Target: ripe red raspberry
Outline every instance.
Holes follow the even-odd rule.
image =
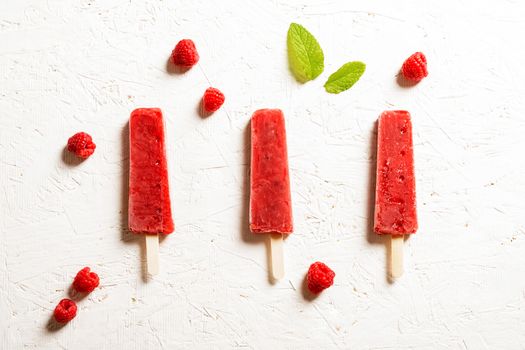
[[[206,112],[215,112],[221,107],[225,100],[225,97],[223,93],[219,90],[215,88],[211,87],[205,91],[203,98],[203,105]]]
[[[193,41],[189,39],[184,39],[179,41],[175,47],[172,52],[172,59],[174,64],[179,65],[185,67],[191,67],[196,64],[199,60],[199,56],[197,50]]]
[[[314,262],[310,267],[307,274],[307,285],[309,290],[314,294],[318,294],[325,289],[333,285],[335,274],[328,266],[321,262]]]
[[[408,58],[405,61],[402,66],[402,72],[404,76],[407,80],[412,80],[410,81],[418,82],[424,78],[428,75],[426,58],[424,54],[420,52],[416,52]]]
[[[75,302],[69,299],[62,299],[58,304],[54,310],[54,317],[56,321],[60,323],[64,323],[68,322],[73,319],[76,315],[77,311],[77,307]]]
[[[68,139],[67,150],[73,153],[77,156],[81,158],[86,159],[95,152],[96,145],[92,141],[92,137],[88,134],[83,132],[79,132],[74,135]]]
[[[90,272],[90,267],[85,267],[79,271],[76,276],[73,282],[73,286],[78,292],[85,293],[89,293],[93,291],[99,284],[99,276],[94,272]]]

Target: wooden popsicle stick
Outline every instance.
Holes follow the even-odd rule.
[[[157,234],[154,235],[150,234],[145,234],[146,252],[147,266],[147,270],[150,275],[157,275],[159,272],[159,238]]]
[[[403,255],[404,235],[391,235],[391,277],[394,279],[401,277],[404,271],[403,266]]]
[[[284,266],[283,243],[283,235],[280,233],[272,233],[268,235],[271,260],[270,264],[271,266],[271,272],[272,278],[276,280],[280,279],[284,277]]]

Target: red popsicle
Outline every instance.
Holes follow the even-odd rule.
[[[174,231],[174,226],[171,211],[165,144],[164,124],[161,110],[157,108],[141,108],[133,111],[130,118],[130,163],[129,186],[129,227],[132,232],[152,234],[168,234]]]
[[[379,117],[378,128],[377,167],[376,188],[375,217],[375,231],[380,234],[402,235],[416,233],[417,227],[416,198],[411,118],[408,111],[386,111]]]
[[[250,195],[250,230],[255,233],[269,233],[268,237],[270,242],[271,270],[273,278],[278,279],[284,276],[283,250],[282,246],[283,235],[293,232],[293,225],[289,174],[285,125],[284,117],[282,111],[278,109],[263,109],[255,112],[251,119],[251,172]]]
[[[158,273],[158,234],[168,234],[174,231],[174,225],[172,217],[169,189],[165,142],[164,124],[161,110],[157,108],[138,108],[131,113],[129,124],[130,140],[130,160],[128,218],[130,231],[145,234],[148,265],[148,271],[152,274]]]
[[[251,121],[251,175],[250,198],[250,230],[255,233],[266,233],[275,232],[289,235],[293,230],[290,186],[288,165],[285,123],[282,111],[278,109],[264,109],[254,112]]]
[[[415,185],[414,162],[411,118],[408,111],[385,111],[380,117],[378,123],[377,165],[375,212],[374,229],[377,234],[392,234],[392,277],[399,277],[402,273],[402,251],[403,235],[416,233],[417,229],[416,194]]]

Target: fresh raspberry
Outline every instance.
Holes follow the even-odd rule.
[[[307,285],[309,290],[314,294],[318,294],[325,289],[333,285],[335,274],[328,266],[321,262],[314,262],[310,267],[307,274]]]
[[[90,272],[90,267],[85,267],[79,271],[76,276],[73,282],[73,286],[78,292],[85,293],[89,293],[93,291],[99,284],[99,276],[94,272]]]
[[[427,66],[427,62],[426,58],[424,54],[420,52],[416,52],[408,58],[405,61],[402,66],[402,72],[404,76],[407,80],[412,80],[410,81],[418,82],[424,78],[428,75]]]
[[[174,64],[179,65],[185,67],[191,67],[196,64],[199,60],[199,56],[197,50],[193,41],[189,39],[184,39],[179,41],[175,47],[172,52],[172,59]]]
[[[67,150],[73,153],[77,156],[81,158],[86,159],[95,152],[96,145],[92,141],[92,137],[88,134],[83,132],[79,132],[74,135],[68,139]]]
[[[203,98],[203,105],[206,112],[215,112],[221,107],[225,100],[225,97],[223,93],[219,90],[215,88],[211,87],[209,87],[205,92]]]
[[[59,303],[54,310],[54,317],[57,322],[61,323],[65,323],[70,321],[76,316],[77,310],[77,306],[75,302],[69,299],[62,299]]]

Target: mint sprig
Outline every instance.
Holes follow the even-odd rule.
[[[312,80],[319,76],[324,71],[324,54],[318,42],[312,34],[302,26],[292,22],[288,30],[287,41],[287,45],[290,68],[296,79],[302,83]]]
[[[324,86],[327,92],[337,94],[350,88],[358,81],[365,71],[366,66],[363,62],[357,61],[352,61],[354,62],[349,62],[340,67],[337,71],[330,76]]]

